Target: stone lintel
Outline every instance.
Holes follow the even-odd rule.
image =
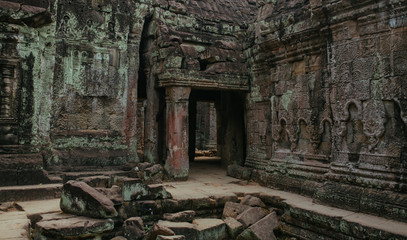
[[[213,74],[198,72],[191,71],[187,72],[182,70],[176,69],[166,70],[166,72],[158,75],[159,81],[159,87],[179,86],[180,87],[205,88],[203,89],[230,90],[236,90],[249,91],[249,80],[248,76],[239,74],[230,74],[226,73],[220,74]]]

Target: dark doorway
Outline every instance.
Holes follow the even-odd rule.
[[[220,167],[226,167],[231,164],[237,164],[242,165],[244,161],[246,152],[245,138],[244,109],[245,94],[240,92],[228,91],[202,90],[194,89],[190,93],[189,108],[189,158],[192,163],[191,167],[197,166],[199,162],[211,163]]]

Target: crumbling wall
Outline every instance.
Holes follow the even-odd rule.
[[[3,153],[42,152],[47,168],[57,167],[121,165],[131,159],[137,159],[136,121],[137,99],[137,85],[139,58],[139,47],[144,20],[151,9],[150,5],[143,3],[99,1],[90,2],[61,0],[56,2],[2,2],[0,19],[2,28],[1,44],[2,50],[2,69],[10,69],[4,79],[13,79],[11,99],[2,99],[3,109],[13,108],[11,112],[2,114],[6,120],[1,122],[2,126],[2,145],[7,145]],[[15,103],[7,107],[6,102]],[[5,89],[10,87],[3,84]]]
[[[29,147],[25,148],[21,145],[27,145],[35,147],[45,143],[47,139],[49,128],[49,115],[40,113],[49,111],[51,106],[48,100],[51,94],[50,86],[53,75],[53,68],[54,50],[51,46],[54,44],[52,28],[56,26],[52,23],[50,9],[51,11],[53,6],[48,6],[48,9],[41,6],[26,6],[10,2],[1,2],[0,21],[1,32],[0,37],[1,84],[1,98],[0,103],[1,107],[0,118],[1,133],[0,144],[5,147],[1,152],[19,152],[23,151],[30,152],[36,150]]]
[[[387,2],[363,1],[344,1],[257,1],[259,11],[255,22],[252,27],[254,45],[247,53],[250,57],[252,80],[251,91],[247,100],[248,154],[245,165],[255,169],[257,179],[268,185],[313,196],[318,201],[345,208],[402,219],[406,219],[404,212],[407,206],[404,202],[406,189],[405,174],[406,121],[404,116],[406,96],[402,79],[406,77],[406,22],[406,1]]]
[[[108,1],[87,3],[78,1],[60,1],[56,14],[56,42],[55,77],[53,81],[53,108],[51,122],[51,132],[53,157],[48,164],[53,165],[94,165],[98,166],[113,165],[120,165],[127,161],[128,156],[133,159],[137,158],[136,151],[135,123],[137,104],[137,75],[139,64],[139,45],[145,16],[149,13],[149,6],[141,3],[122,2],[118,3]]]

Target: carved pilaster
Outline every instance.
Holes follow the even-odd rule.
[[[19,96],[19,84],[20,86],[18,75],[18,60],[14,59],[2,59],[0,62],[0,145],[13,145],[18,144],[18,118]]]

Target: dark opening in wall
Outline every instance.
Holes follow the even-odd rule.
[[[220,95],[218,91],[197,90],[193,89],[191,92],[189,103],[189,160],[201,163],[207,162],[215,163],[220,166],[221,162],[221,158],[217,154],[217,131],[218,127],[217,122],[217,112],[215,107],[220,100]]]
[[[201,60],[200,58],[199,62],[200,66],[200,71],[205,71],[207,69],[208,63],[206,60]]]
[[[147,97],[147,91],[146,89],[147,85],[147,81],[149,69],[148,58],[148,45],[149,39],[148,32],[149,24],[150,26],[152,20],[152,16],[147,16],[143,25],[142,35],[141,38],[139,50],[139,63],[138,78],[138,82],[137,93],[138,99],[146,99]]]
[[[234,163],[242,165],[244,161],[246,153],[245,131],[244,120],[244,93],[229,91],[221,91],[192,89],[189,101],[189,157],[190,161],[199,160],[202,155],[209,160],[214,161],[216,158],[218,163],[224,167]],[[214,159],[210,159],[212,156]]]

